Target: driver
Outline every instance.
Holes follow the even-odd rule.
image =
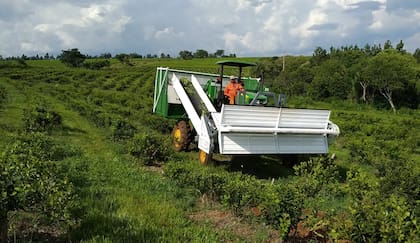
[[[236,82],[236,78],[234,76],[230,76],[230,80],[228,84],[225,88],[224,90],[224,94],[229,100],[229,104],[231,104],[231,105],[235,103],[235,97],[237,93],[237,91],[243,91],[244,89],[242,85]]]

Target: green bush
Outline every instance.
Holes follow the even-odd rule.
[[[306,161],[294,166],[295,174],[298,176],[294,184],[300,192],[308,198],[310,197],[314,197],[322,190],[328,190],[329,192],[333,192],[336,190],[336,186],[335,186],[338,181],[339,175],[337,168],[333,160],[327,157],[321,157],[317,158],[314,158],[308,161]]]
[[[80,155],[81,153],[80,149],[71,145],[66,144],[64,145],[55,142],[52,138],[48,136],[43,133],[38,132],[28,133],[18,136],[15,140],[19,141],[13,146],[11,146],[12,151],[17,154],[27,154],[40,160],[45,161],[59,161],[65,158]]]
[[[148,165],[152,164],[166,161],[169,159],[171,152],[171,146],[169,145],[169,141],[161,136],[156,135],[152,133],[140,133],[142,134],[137,134],[129,141],[128,146],[128,150],[131,155],[143,161],[144,164]]]
[[[234,210],[235,213],[244,216],[250,216],[252,207],[257,211],[261,211],[261,217],[269,224],[281,229],[283,236],[287,233],[291,226],[297,222],[301,213],[302,203],[304,196],[294,185],[290,185],[283,182],[271,183],[267,181],[260,180],[252,176],[239,173],[230,173],[220,168],[205,167],[198,165],[198,163],[174,162],[168,164],[165,168],[165,174],[169,177],[175,180],[179,184],[185,186],[192,186],[198,190],[203,194],[211,195],[213,199],[220,199],[223,205]]]
[[[0,87],[0,108],[2,107],[5,102],[7,98],[7,91],[5,87],[1,86]]]
[[[68,181],[66,177],[59,173],[56,162],[51,161],[55,157],[54,153],[50,151],[51,141],[44,134],[34,133],[35,134],[25,135],[16,138],[14,143],[8,146],[0,155],[0,214],[1,218],[0,223],[0,229],[7,231],[5,232],[0,232],[0,239],[6,243],[7,239],[1,239],[7,235],[8,223],[8,211],[24,210],[27,212],[38,212],[44,217],[49,220],[56,219],[70,223],[71,219],[69,211],[73,204],[73,191],[72,186]]]
[[[110,65],[110,61],[108,60],[97,60],[93,61],[85,62],[82,64],[83,67],[88,69],[97,70],[101,69],[105,67],[109,67]]]
[[[247,209],[258,206],[261,202],[261,198],[260,194],[265,188],[264,183],[254,177],[238,173],[236,173],[231,175],[227,175],[228,177],[225,184],[223,184],[223,189],[221,202],[226,205],[233,209],[237,214],[241,214],[243,209]]]
[[[417,219],[414,207],[408,204],[406,198],[402,195],[394,193],[386,195],[381,193],[380,189],[381,187],[379,179],[360,170],[352,169],[348,174],[348,179],[349,183],[348,187],[351,198],[350,215],[350,222],[347,227],[336,230],[339,234],[341,238],[350,239],[355,242],[419,242]]]
[[[49,132],[56,128],[61,127],[62,123],[62,119],[61,115],[54,111],[50,110],[44,106],[34,106],[36,107],[31,107],[24,110],[24,123],[26,132]]]
[[[117,120],[113,125],[112,129],[113,137],[113,141],[123,141],[129,139],[133,137],[137,129],[127,121],[123,120]]]
[[[303,194],[299,192],[299,190],[291,184],[287,184],[283,182],[277,182],[277,183],[267,186],[262,190],[260,195],[261,199],[261,204],[258,206],[261,208],[262,214],[264,218],[267,223],[274,226],[280,229],[283,239],[289,231],[292,226],[296,225],[302,212],[303,202],[305,198]]]

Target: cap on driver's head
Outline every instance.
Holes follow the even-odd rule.
[[[231,75],[233,76],[230,76],[230,80],[236,80],[235,76]]]

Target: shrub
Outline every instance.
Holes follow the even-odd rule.
[[[167,176],[175,180],[181,185],[192,185],[196,189],[202,194],[207,194],[214,199],[218,199],[222,195],[223,191],[223,187],[228,179],[228,173],[222,170],[218,171],[214,171],[212,168],[200,166],[198,163],[192,163],[178,162],[176,163],[169,163],[165,168],[165,172]]]
[[[350,239],[355,242],[419,242],[419,237],[417,233],[418,228],[416,215],[414,211],[415,209],[408,204],[405,197],[394,193],[385,195],[380,192],[380,180],[360,170],[353,169],[348,173],[349,191],[351,197],[350,216],[350,222],[346,228],[337,230],[342,238]]]
[[[5,87],[1,86],[0,87],[0,108],[2,107],[7,98],[7,91]]]
[[[62,126],[62,117],[57,112],[48,110],[45,106],[35,106],[37,107],[32,107],[24,110],[24,116],[25,132],[49,132],[58,127]]]
[[[49,219],[53,219],[64,220],[70,222],[68,211],[73,199],[72,186],[65,177],[60,174],[56,163],[51,161],[54,156],[49,152],[48,148],[52,143],[44,134],[35,133],[17,138],[14,143],[8,146],[0,155],[0,230],[0,241],[7,242],[8,217],[8,212],[22,209],[28,212],[38,212]]]
[[[281,182],[265,187],[261,194],[261,204],[258,206],[261,208],[262,214],[264,218],[267,223],[276,227],[281,231],[283,239],[289,231],[291,226],[295,225],[298,221],[300,216],[303,205],[304,196],[293,185],[287,184]]]
[[[156,135],[152,133],[140,133],[142,134],[137,134],[129,141],[128,146],[128,150],[131,155],[137,158],[142,160],[144,164],[148,165],[161,162],[167,161],[170,156],[171,152],[171,146],[169,146],[169,141],[160,136]]]
[[[253,176],[237,173],[230,173],[220,168],[204,167],[194,163],[176,162],[168,164],[165,168],[165,172],[167,176],[175,180],[179,184],[185,186],[192,186],[201,192],[199,193],[211,195],[214,200],[220,198],[222,204],[234,210],[236,214],[244,215],[259,214],[269,224],[281,229],[283,238],[289,230],[291,226],[297,222],[301,213],[302,203],[304,197],[294,185],[291,186],[282,182],[272,183],[258,179]]]
[[[123,120],[120,120],[116,121],[112,128],[113,135],[113,141],[121,141],[132,138],[134,135],[137,129],[132,125],[128,122]]]
[[[320,157],[318,158],[314,158],[308,161],[300,163],[299,165],[294,166],[295,174],[299,176],[295,183],[294,183],[298,190],[307,197],[313,197],[317,194],[322,190],[327,190],[332,192],[336,190],[336,188],[334,185],[338,180],[338,171],[336,166],[333,160],[327,157]]]
[[[110,65],[110,61],[108,60],[96,60],[94,61],[84,62],[82,66],[88,69],[97,70],[98,70],[105,67],[109,67]]]
[[[254,177],[238,173],[229,176],[226,182],[223,186],[222,203],[228,206],[234,210],[237,214],[241,214],[243,209],[248,208],[254,207],[258,206],[261,202],[261,198],[260,194],[265,188],[264,184],[259,180]]]

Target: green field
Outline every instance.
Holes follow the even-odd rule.
[[[202,72],[218,73],[217,59],[184,60],[166,59],[132,60],[130,67],[112,59],[111,66],[100,70],[89,70],[82,68],[70,68],[55,60],[27,61],[25,68],[11,61],[0,61],[0,149],[14,152],[10,145],[40,131],[61,155],[53,161],[61,178],[65,178],[71,186],[71,198],[66,209],[52,219],[38,207],[20,208],[9,212],[9,239],[18,241],[109,242],[261,242],[279,239],[324,241],[328,239],[337,240],[400,242],[418,240],[420,161],[420,113],[418,109],[401,109],[395,114],[388,110],[379,110],[373,106],[335,99],[329,102],[317,101],[299,96],[288,98],[288,106],[302,108],[322,108],[332,110],[331,120],[340,127],[341,134],[330,148],[330,153],[327,157],[307,158],[251,157],[216,157],[216,166],[203,167],[198,164],[196,151],[176,153],[170,150],[170,134],[175,121],[152,114],[155,71],[158,66]],[[39,118],[50,119],[56,113],[61,119],[57,126],[38,128]],[[148,146],[161,151],[160,157],[150,159],[141,152]],[[244,58],[245,61],[258,61],[258,58]],[[229,68],[226,74],[237,74]]]

